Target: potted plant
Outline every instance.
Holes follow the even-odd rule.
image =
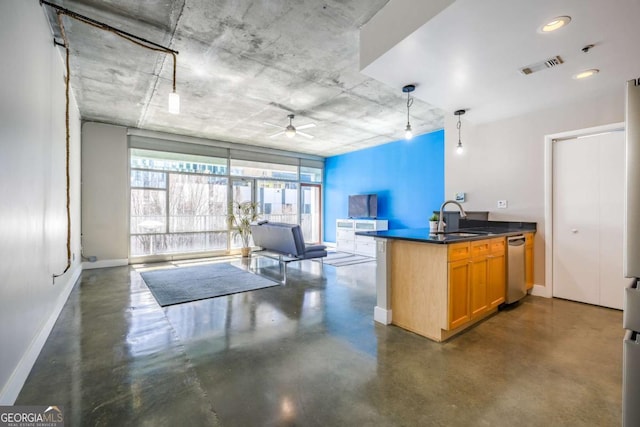
[[[239,235],[241,239],[242,243],[241,253],[243,257],[248,257],[250,252],[250,247],[251,229],[250,225],[258,219],[258,206],[257,202],[246,201],[242,202],[233,202],[230,207],[228,217],[229,224],[234,230],[234,236]]]
[[[429,219],[429,225],[430,233],[434,233],[437,232],[438,222],[439,218],[438,214],[436,214],[434,213]]]

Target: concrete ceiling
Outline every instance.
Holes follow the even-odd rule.
[[[55,4],[178,51],[177,90],[181,98],[181,114],[173,115],[167,112],[168,95],[171,91],[172,56],[138,47],[112,34],[67,17],[63,20],[71,51],[71,83],[83,120],[106,122],[120,125],[327,156],[343,153],[400,139],[406,122],[406,95],[400,90],[405,83],[389,86],[359,73],[359,29],[386,4],[388,0],[181,0],[54,0]],[[417,135],[443,127],[443,111],[417,99],[411,109],[411,123]],[[316,138],[268,137],[279,130],[263,124],[269,122],[286,126],[290,112],[295,114],[294,126],[315,123],[316,127],[304,130]],[[44,7],[55,35],[60,40],[60,32],[52,8]]]
[[[430,20],[368,64],[362,64],[364,73],[392,87],[411,81],[417,83],[415,97],[443,109],[448,115],[461,108],[470,109],[464,119],[478,123],[492,121],[570,102],[577,102],[608,91],[617,91],[622,94],[625,82],[640,75],[640,57],[637,53],[637,43],[640,38],[640,0],[537,0],[533,1],[493,0],[456,0]],[[518,70],[558,55],[563,59],[563,64],[525,76]],[[568,14],[573,19],[568,25],[553,33],[543,34],[537,30],[552,18]],[[409,0],[391,0],[385,8],[395,7],[396,16],[414,15],[415,6]],[[591,68],[599,69],[600,73],[590,79],[576,80],[571,77],[579,72]],[[373,39],[362,38],[361,43],[381,44],[375,37],[385,27],[381,25],[377,28],[367,28]],[[587,54],[581,48],[591,44],[595,45]],[[375,20],[366,26],[374,26]]]

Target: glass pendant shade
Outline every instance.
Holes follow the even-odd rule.
[[[179,114],[180,112],[180,99],[179,95],[175,92],[169,93],[168,108],[169,113],[174,114]]]
[[[405,139],[407,140],[411,140],[413,136],[411,125],[408,122],[407,125],[405,129]]]

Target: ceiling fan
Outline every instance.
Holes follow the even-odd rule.
[[[269,136],[269,138],[274,138],[283,134],[290,138],[292,138],[297,135],[300,135],[310,139],[315,137],[300,130],[311,128],[316,126],[313,122],[305,125],[299,126],[297,128],[293,126],[292,121],[296,115],[290,114],[288,115],[289,121],[289,125],[279,132]],[[276,125],[268,122],[264,122],[264,124],[269,126],[276,127],[282,129],[282,125]]]

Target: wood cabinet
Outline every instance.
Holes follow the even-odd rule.
[[[469,288],[470,265],[467,259],[463,259],[458,261],[449,262],[448,267],[448,285],[449,290],[448,295],[449,302],[448,307],[448,322],[450,330],[466,323],[470,320]]]
[[[506,294],[506,256],[503,244],[502,252],[494,252],[487,256],[487,295],[488,309],[494,308],[505,302]]]
[[[502,237],[449,245],[448,308],[449,315],[447,329],[452,330],[464,325],[469,322],[484,315],[505,301],[506,289],[506,277],[505,238]]]
[[[437,341],[442,341],[442,331],[448,323],[447,300],[448,302],[447,287],[449,274],[447,258],[447,245],[428,244],[401,240],[392,240],[387,243],[391,285],[390,296],[392,315],[392,323],[398,326]],[[466,286],[466,260],[460,270],[454,269],[454,274],[463,278],[457,281],[462,286]],[[461,312],[466,313],[466,308],[462,307]]]
[[[504,237],[499,237],[443,245],[400,240],[389,240],[387,244],[390,287],[390,304],[392,312],[392,323],[403,328],[437,341],[444,341],[497,310],[497,306],[506,300],[505,255],[506,242]]]
[[[532,289],[534,284],[534,233],[524,233],[525,237],[525,281],[527,290]]]
[[[469,266],[469,291],[470,319],[473,319],[485,312],[488,306],[487,295],[487,257],[485,255],[475,258],[471,258],[468,264]]]

